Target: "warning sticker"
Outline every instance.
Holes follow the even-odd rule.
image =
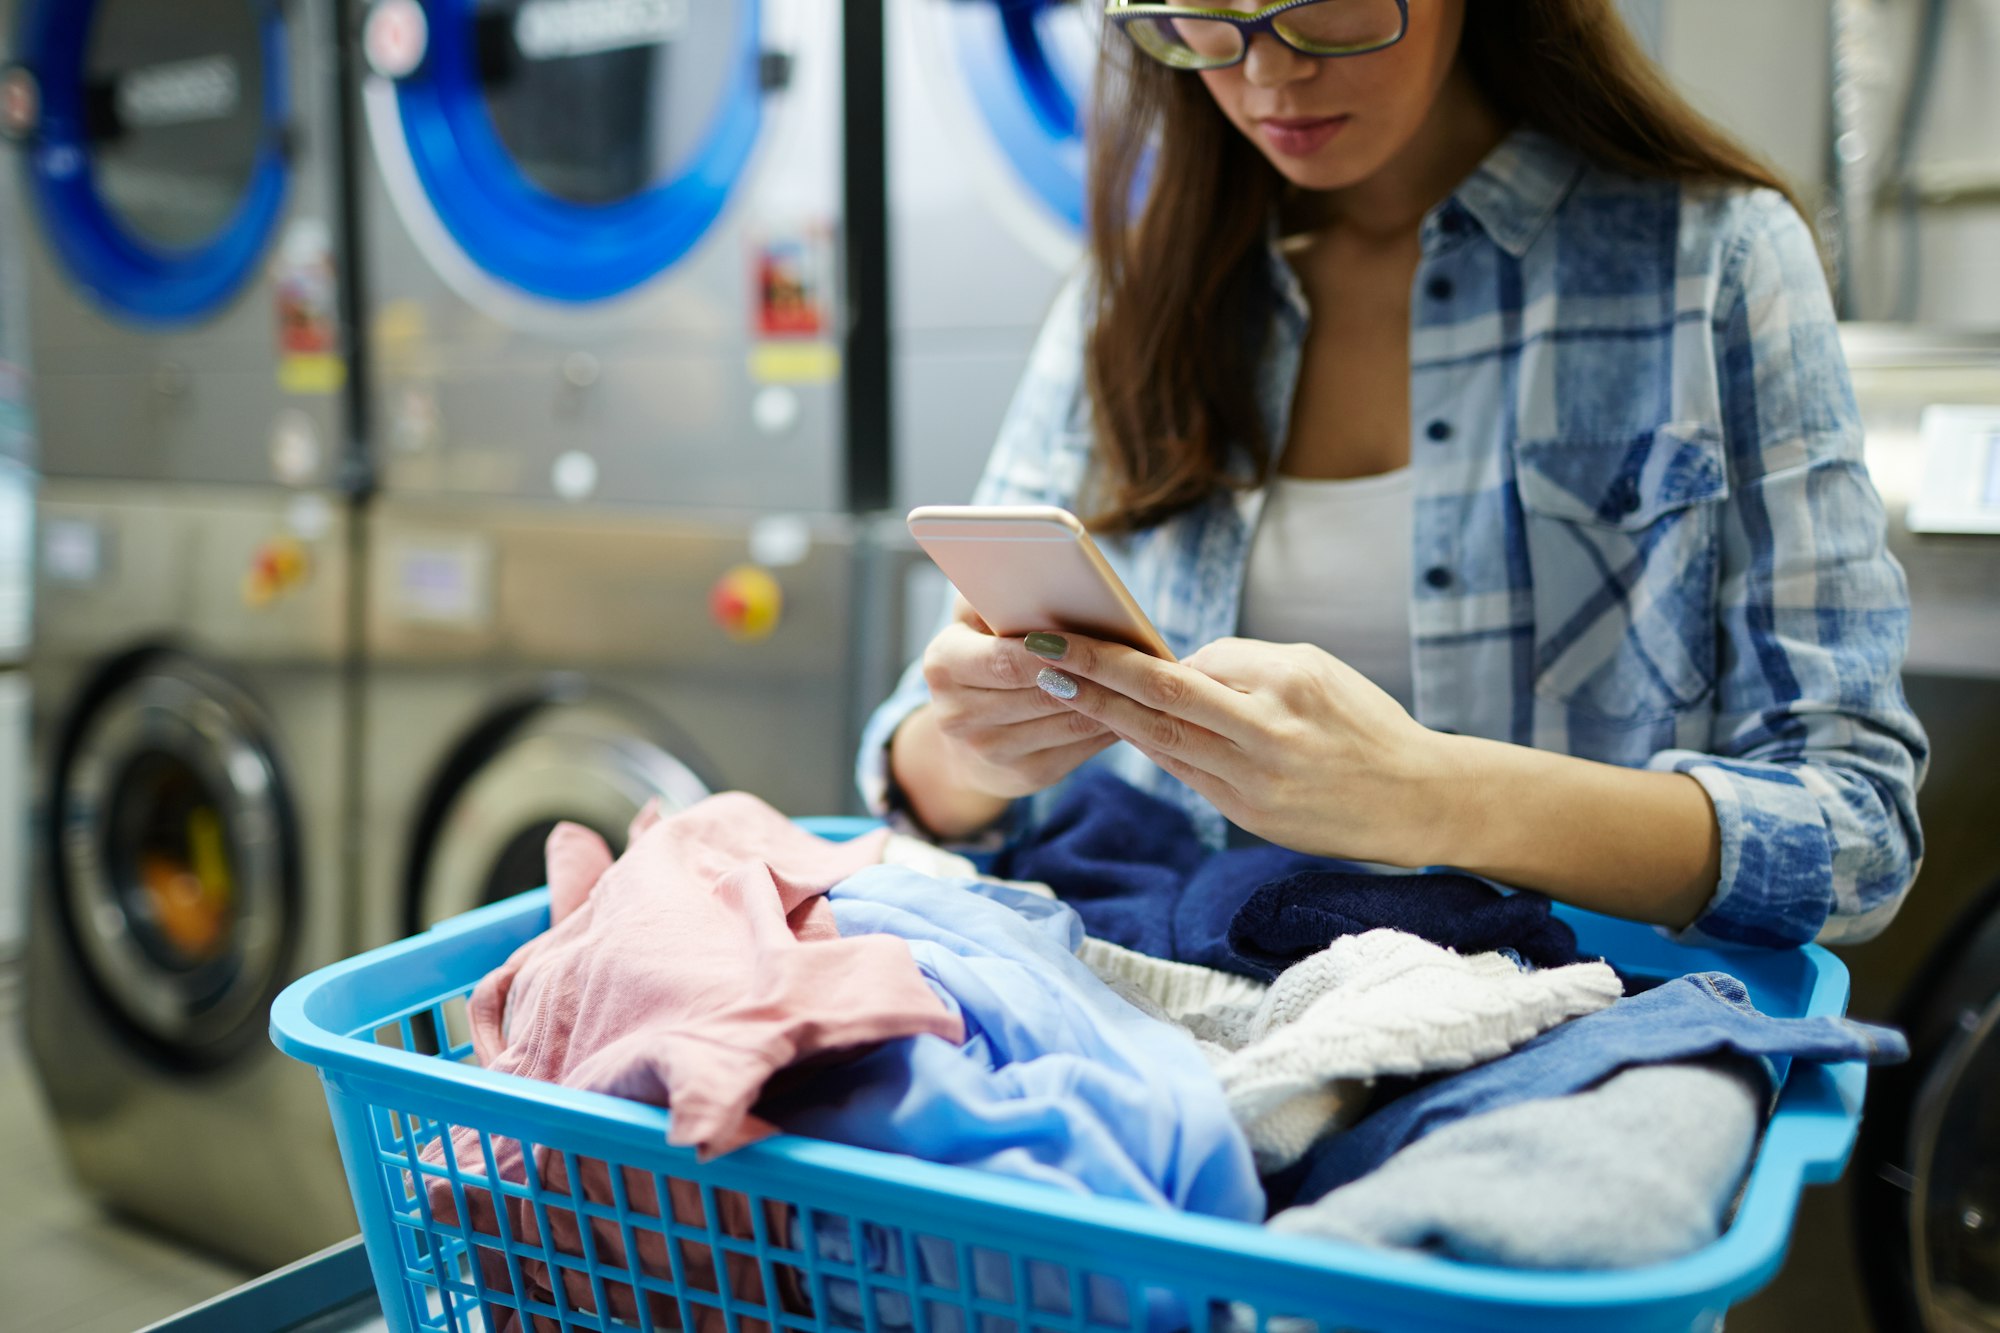
[[[291,223],[273,261],[273,285],[275,293],[280,387],[290,395],[325,395],[338,392],[345,382],[346,370],[340,347],[336,281],[330,235],[324,223],[304,217]]]
[[[768,234],[755,244],[753,269],[755,322],[750,374],[759,383],[823,383],[838,377],[841,358],[836,340],[835,267],[831,228],[822,221]]]

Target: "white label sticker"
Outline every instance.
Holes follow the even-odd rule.
[[[370,10],[363,29],[363,48],[370,67],[376,74],[388,79],[403,79],[421,67],[428,46],[428,23],[422,7],[413,0],[382,0]]]
[[[321,464],[321,449],[317,430],[311,418],[298,410],[286,410],[274,421],[270,442],[273,476],[284,485],[304,486],[317,478]]]
[[[317,493],[308,492],[294,496],[287,506],[286,525],[294,536],[304,542],[315,543],[327,536],[332,529],[334,520],[333,506],[327,498]]]
[[[103,538],[101,528],[92,521],[67,518],[50,518],[44,525],[42,537],[42,562],[45,576],[57,583],[88,584],[96,582],[103,572]]]
[[[240,80],[234,63],[226,56],[216,55],[147,67],[127,74],[118,82],[116,100],[120,121],[128,127],[156,127],[222,119],[236,112],[240,101]]]
[[[522,55],[534,60],[576,57],[662,43],[676,38],[688,22],[688,0],[529,0],[517,13],[514,25],[515,42]]]
[[[587,452],[572,450],[558,456],[551,468],[551,485],[558,498],[570,501],[581,501],[589,498],[596,493],[599,480],[599,466],[594,457]]]
[[[812,532],[810,523],[802,517],[793,515],[773,515],[756,520],[749,533],[748,548],[752,563],[772,568],[785,568],[802,564],[811,552]]]
[[[390,552],[392,613],[407,622],[471,629],[483,629],[490,619],[489,574],[490,548],[478,539],[447,540],[399,545]]]

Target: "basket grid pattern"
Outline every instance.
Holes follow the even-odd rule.
[[[477,1067],[465,1008],[479,980],[548,925],[546,889],[477,911],[299,979],[272,1006],[272,1037],[283,1051],[318,1068],[388,1325],[398,1333],[655,1329],[694,1333],[1419,1333],[1710,1330],[1726,1307],[1763,1284],[1778,1267],[1803,1185],[1837,1178],[1851,1151],[1867,1073],[1860,1063],[1790,1068],[1732,1225],[1704,1250],[1651,1268],[1611,1272],[1530,1272],[1460,1264],[1430,1255],[1339,1246],[1240,1223],[1061,1191],[1042,1184],[815,1140],[783,1137],[708,1161],[665,1142],[668,1113],[630,1101],[495,1074]],[[1634,976],[1664,978],[1707,967],[1742,976],[1758,1008],[1778,1016],[1841,1014],[1847,997],[1846,969],[1819,947],[1781,953],[1687,948],[1640,926],[1559,908],[1581,944]]]
[[[518,1311],[530,1327],[564,1330],[723,1333],[821,1333],[828,1328],[863,1333],[1143,1333],[1165,1326],[1188,1328],[1187,1308],[1208,1309],[1207,1328],[1222,1333],[1319,1333],[1316,1321],[1296,1316],[1267,1317],[1241,1302],[1142,1285],[1070,1264],[921,1233],[883,1221],[718,1186],[710,1181],[592,1157],[568,1149],[379,1103],[367,1106],[371,1153],[395,1232],[398,1263],[416,1327],[447,1333],[475,1333],[492,1328],[500,1311]],[[465,991],[350,1031],[348,1037],[437,1059],[476,1064],[465,1016]],[[496,1194],[506,1205],[487,1208],[491,1231],[465,1222]],[[468,1171],[452,1145],[478,1142],[477,1168]],[[509,1145],[518,1150],[522,1168],[514,1179],[500,1165]],[[446,1190],[457,1218],[439,1216],[431,1201]],[[635,1176],[664,1208],[636,1199]],[[602,1168],[602,1190],[572,1188],[597,1173]],[[534,1220],[534,1236],[517,1235],[524,1214]],[[665,1264],[642,1260],[650,1242]],[[567,1224],[575,1244],[555,1239]]]

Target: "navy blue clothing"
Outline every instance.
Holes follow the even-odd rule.
[[[1837,1017],[1777,1018],[1756,1010],[1741,982],[1725,973],[1690,974],[1553,1029],[1499,1060],[1426,1084],[1379,1108],[1346,1131],[1321,1140],[1298,1167],[1266,1185],[1274,1206],[1309,1203],[1375,1170],[1400,1149],[1451,1123],[1526,1101],[1561,1096],[1591,1087],[1625,1067],[1684,1061],[1727,1051],[1756,1059],[1771,1087],[1779,1082],[1773,1058],[1896,1063],[1908,1057],[1906,1038],[1895,1030]]]
[[[1551,968],[1581,961],[1574,932],[1552,913],[1550,900],[1535,892],[1498,893],[1484,881],[1462,874],[1436,872],[1413,876],[1368,875],[1324,870],[1301,872],[1255,890],[1237,912],[1228,927],[1228,945],[1246,964],[1268,968],[1273,975],[1321,950],[1332,939],[1383,927],[1396,928],[1469,955],[1509,948],[1534,968]]]
[[[1467,954],[1509,948],[1535,967],[1552,967],[1580,961],[1573,934],[1538,893],[1503,894],[1480,879],[1457,873],[1380,874],[1343,862],[1264,845],[1210,852],[1185,811],[1101,771],[1085,769],[1072,778],[1049,817],[999,854],[991,870],[1004,878],[1045,882],[1080,915],[1090,935],[1143,953],[1266,980],[1345,935],[1381,928],[1399,929]]]

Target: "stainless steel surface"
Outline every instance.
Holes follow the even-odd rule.
[[[840,6],[821,0],[729,0],[761,5],[765,49],[790,57],[790,80],[763,95],[764,124],[748,170],[719,220],[683,259],[625,296],[573,305],[534,296],[477,266],[448,234],[419,182],[407,149],[393,83],[371,74],[364,95],[371,154],[362,180],[375,403],[371,428],[385,491],[398,495],[560,499],[688,508],[838,511],[845,484],[839,359],[845,324],[837,288],[842,146]],[[759,334],[758,256],[763,245],[798,242],[813,256],[827,327],[817,336],[766,338]],[[582,114],[566,102],[542,111],[550,119]]]
[[[419,924],[429,925],[487,903],[496,870],[510,859],[525,860],[530,874],[542,848],[523,845],[522,839],[543,833],[556,816],[617,835],[648,800],[659,800],[666,812],[690,806],[710,794],[708,786],[669,749],[643,733],[630,712],[580,693],[574,701],[527,717],[487,763],[466,778],[444,819],[449,834],[438,846],[417,905]]]
[[[26,933],[30,792],[30,692],[25,671],[0,671],[0,964],[17,957],[25,943]]]
[[[208,320],[178,329],[145,326],[112,312],[83,290],[53,254],[36,210],[22,206],[19,180],[8,187],[16,205],[5,225],[25,245],[27,298],[41,471],[50,476],[135,480],[323,485],[334,480],[343,439],[338,396],[331,387],[289,393],[280,380],[280,265],[260,262],[241,294]],[[332,31],[332,0],[299,0],[283,7],[290,100],[291,169],[284,211],[271,243],[272,253],[329,231],[335,216],[335,125],[327,82],[326,35]],[[25,0],[0,0],[0,42],[12,47]],[[9,176],[19,176],[27,145],[0,145]]]
[[[88,981],[85,959],[61,930],[46,804],[68,781],[54,770],[65,726],[105,666],[134,649],[169,643],[237,685],[255,710],[296,828],[297,881],[280,980],[347,954],[339,853],[345,812],[340,756],[350,718],[344,689],[348,522],[343,511],[273,491],[51,481],[42,492],[42,540],[68,549],[43,565],[33,683],[42,814],[31,914],[25,1009],[31,1055],[71,1166],[82,1187],[115,1209],[261,1271],[352,1233],[353,1218],[321,1094],[310,1072],[275,1055],[252,1013],[228,1036],[177,1059],[173,1030],[149,1032],[115,1007],[121,991]],[[305,558],[303,581],[258,610],[245,604],[245,579],[266,542],[295,542]],[[71,804],[68,839],[84,838],[102,810]],[[186,715],[198,727],[209,703]]]
[[[1924,409],[1934,404],[2000,405],[2000,334],[1878,325],[1845,325],[1841,331],[1865,428],[1868,467],[1887,507],[1889,544],[1908,576],[1913,615],[1908,669],[1913,673],[2000,679],[2000,541],[1990,536],[1911,533],[1906,513],[1923,480],[1924,460],[1919,425]]]
[[[856,551],[852,521],[825,517],[803,522],[806,541],[795,561],[769,569],[782,588],[783,615],[771,637],[750,643],[733,639],[712,621],[708,596],[718,577],[750,560],[757,526],[747,516],[389,499],[368,520],[374,558],[367,625],[368,679],[364,733],[363,896],[370,940],[394,939],[414,918],[449,910],[479,895],[499,853],[519,835],[559,817],[588,822],[616,841],[649,787],[672,802],[686,798],[689,774],[708,787],[750,790],[790,814],[849,809],[853,691],[849,684]]]
[[[969,499],[1036,336],[1061,283],[1081,259],[1081,237],[1020,180],[976,102],[951,30],[983,24],[994,62],[1007,60],[997,3],[960,4],[950,0],[886,0],[891,292],[895,504],[900,510],[926,503],[960,503]],[[1065,29],[1078,52],[1093,48],[1097,19],[1089,5],[1057,6],[1041,26]]]

